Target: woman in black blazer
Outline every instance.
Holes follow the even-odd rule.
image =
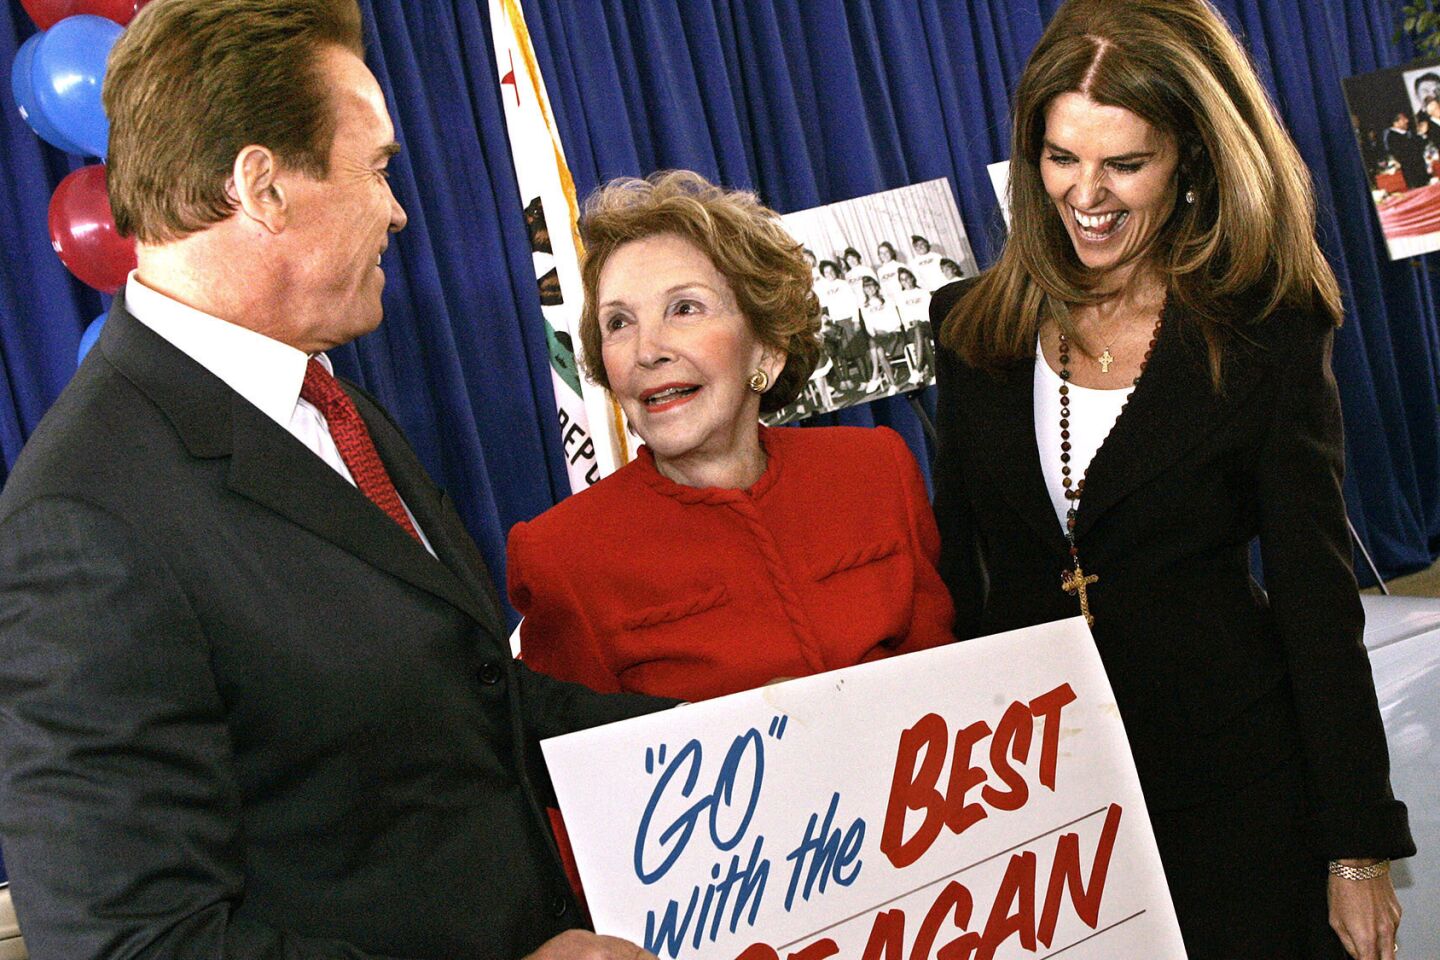
[[[1088,617],[1124,717],[1190,958],[1391,957],[1399,914],[1385,859],[1413,854],[1405,807],[1389,791],[1387,753],[1366,652],[1341,492],[1342,425],[1329,352],[1342,309],[1336,281],[1314,241],[1314,203],[1303,161],[1277,119],[1241,47],[1205,0],[1068,0],[1033,52],[1017,91],[1011,171],[1012,232],[999,262],[979,278],[937,291],[930,313],[944,345],[939,361],[941,439],[935,478],[943,574],[954,596],[961,636],[988,634],[1084,613]],[[1266,591],[1249,577],[1248,544],[1260,537]]]

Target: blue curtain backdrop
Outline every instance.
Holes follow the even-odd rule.
[[[984,165],[1007,156],[1008,100],[1026,57],[1060,0],[635,0],[582,3],[522,0],[579,191],[612,177],[683,165],[731,185],[751,187],[782,212],[948,176],[980,263],[992,262],[1003,236]],[[374,391],[398,416],[431,472],[453,494],[498,578],[502,574],[504,532],[567,494],[530,256],[505,136],[485,4],[479,0],[361,0],[369,31],[370,61],[390,100],[404,150],[391,169],[411,224],[387,252],[386,322],[379,332],[335,353],[338,367]],[[1434,257],[1387,262],[1341,94],[1339,78],[1403,62],[1409,52],[1392,45],[1393,9],[1389,0],[1219,0],[1219,6],[1246,42],[1317,180],[1322,239],[1345,288],[1349,318],[1339,337],[1335,362],[1347,423],[1350,465],[1346,489],[1353,519],[1387,575],[1422,567],[1440,550],[1440,427],[1436,417],[1440,358]],[[4,183],[0,196],[0,239],[6,252],[0,284],[0,477],[70,375],[80,332],[103,307],[102,299],[70,279],[49,248],[44,211],[57,180],[80,162],[39,143],[7,100],[0,121]],[[927,455],[918,421],[905,401],[891,400],[840,413],[838,422],[890,424]],[[0,67],[34,29],[15,0],[0,3]]]

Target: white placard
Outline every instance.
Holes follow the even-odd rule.
[[[597,930],[642,943],[664,960],[849,959],[906,960],[1043,957],[1063,952],[1066,960],[1171,960],[1185,955],[1123,726],[1099,657],[1083,620],[1077,618],[792,681],[545,741],[544,748]]]

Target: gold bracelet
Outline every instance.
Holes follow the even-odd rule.
[[[1365,867],[1356,867],[1345,865],[1337,861],[1329,861],[1328,872],[1345,880],[1356,881],[1372,880],[1387,875],[1390,869],[1390,860],[1382,859],[1375,863]]]

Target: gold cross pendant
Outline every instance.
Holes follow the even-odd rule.
[[[1089,610],[1087,586],[1098,581],[1098,575],[1086,575],[1077,560],[1074,571],[1066,571],[1062,573],[1062,588],[1066,593],[1078,594],[1082,614],[1088,626],[1093,626],[1094,619]]]
[[[1116,360],[1107,347],[1101,355],[1097,359],[1102,368],[1102,374],[1108,374],[1110,365]]]

